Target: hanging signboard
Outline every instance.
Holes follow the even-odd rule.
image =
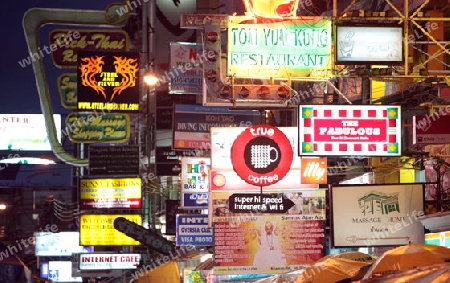
[[[105,110],[119,112],[135,112],[139,111],[139,100],[140,96],[139,87],[139,52],[124,52],[78,51],[77,96],[77,108],[79,111],[94,110]]]
[[[75,143],[121,143],[125,142],[129,139],[130,131],[130,116],[124,113],[91,113],[71,112],[66,118],[66,127],[68,136],[71,141]]]
[[[210,168],[210,158],[198,157],[183,157],[181,161],[181,207],[203,208],[207,208],[208,203],[208,199],[207,195],[209,190],[209,177],[208,179]]]
[[[180,42],[172,42],[170,45],[170,64],[171,70],[170,83],[169,85],[170,89],[169,94],[176,94],[189,93],[194,94],[202,94],[203,86],[203,63],[202,59],[203,48],[201,44]]]
[[[64,73],[58,77],[57,82],[58,90],[61,101],[62,107],[69,109],[76,109],[77,105],[77,73]]]
[[[125,51],[129,50],[130,39],[127,33],[122,30],[112,30],[107,29],[101,30],[87,30],[65,29],[54,29],[49,34],[49,45],[54,65],[59,67],[68,68],[77,68],[77,55],[79,51],[84,50],[113,51]]]
[[[176,245],[179,246],[185,245],[206,246],[213,246],[213,233],[212,228],[208,227],[208,215],[176,215],[176,227],[177,231],[176,235]]]
[[[401,111],[400,106],[364,105],[299,105],[299,155],[322,156],[334,155],[345,156],[353,155],[364,156],[401,156]]]
[[[228,38],[228,76],[255,78],[259,77],[270,78],[320,77],[327,77],[331,68],[331,50],[332,46],[331,31],[331,19],[320,17],[301,17],[282,20],[271,20],[256,22],[254,18],[246,16],[229,17]]]

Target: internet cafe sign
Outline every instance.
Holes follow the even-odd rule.
[[[130,40],[128,34],[122,30],[85,30],[63,29],[55,29],[49,33],[49,45],[52,50],[52,57],[54,65],[59,67],[76,68],[77,64],[77,55],[78,51],[83,50],[112,51],[125,51],[129,50],[129,46]],[[55,50],[52,49],[54,45]]]
[[[323,77],[331,67],[331,49],[332,45],[331,34],[331,20],[321,17],[293,18],[282,20],[268,20],[256,22],[253,18],[245,16],[230,17],[228,32],[228,75],[239,77],[268,77],[281,78],[304,77]]]

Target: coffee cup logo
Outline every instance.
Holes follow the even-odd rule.
[[[255,172],[263,174],[273,171],[278,165],[280,161],[281,156],[281,152],[277,143],[272,139],[265,137],[258,137],[251,140],[247,145],[245,149],[244,155],[247,166]]]
[[[254,167],[255,168],[266,168],[272,163],[277,161],[278,159],[278,151],[276,148],[269,145],[251,145],[251,163]],[[274,157],[272,158],[273,155],[270,153],[274,153]]]

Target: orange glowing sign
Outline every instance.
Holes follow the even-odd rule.
[[[296,16],[297,10],[299,4],[299,0],[244,0],[244,4],[246,8],[247,13],[246,14],[250,16],[254,16],[260,18],[272,18],[270,19],[279,18],[283,18],[292,17]]]
[[[327,158],[323,158],[303,157],[301,159],[301,183],[306,184],[327,184]]]
[[[116,53],[94,52],[79,52],[78,57],[78,79],[77,83],[78,95],[77,105],[79,110],[102,110],[125,111],[139,111],[139,85],[138,81],[139,61],[139,54],[134,52]]]

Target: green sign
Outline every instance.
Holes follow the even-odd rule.
[[[307,77],[326,77],[331,67],[331,52],[332,48],[331,27],[331,20],[321,17],[310,17],[281,20],[270,20],[263,22],[256,22],[248,17],[242,16],[240,17],[231,17],[228,30],[228,75],[239,77],[263,77],[284,78]]]
[[[75,109],[77,106],[77,73],[64,73],[58,77],[57,86],[58,84],[58,90],[61,101],[62,106],[68,109]]]
[[[83,113],[71,112],[66,119],[66,128],[65,130],[70,140],[75,143],[121,143],[127,141],[130,135],[130,120],[129,115],[120,113],[102,113],[100,114],[95,112],[89,113]]]

